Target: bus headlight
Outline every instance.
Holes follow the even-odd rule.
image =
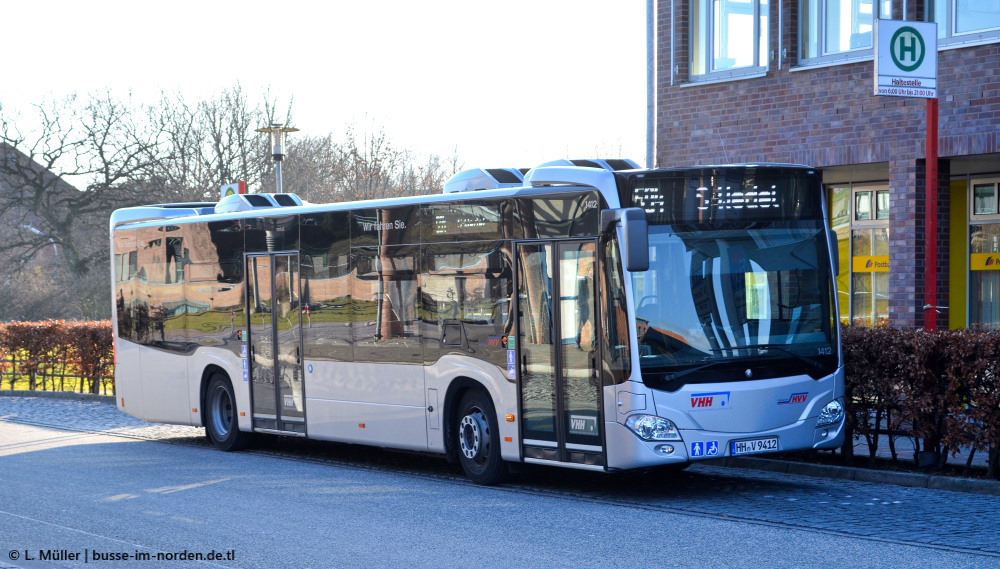
[[[844,418],[844,409],[842,403],[838,400],[833,400],[822,409],[819,416],[817,427],[826,425],[837,424]]]
[[[682,440],[676,427],[672,421],[657,416],[645,415],[632,415],[626,421],[626,426],[642,439],[654,441],[678,441]]]

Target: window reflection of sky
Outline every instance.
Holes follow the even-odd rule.
[[[807,355],[815,354],[816,344],[830,346],[831,299],[826,282],[829,278],[825,263],[819,263],[817,241],[822,235],[820,222],[776,223],[749,230],[678,231],[669,226],[651,226],[650,231],[650,271],[632,274],[641,352],[643,359],[657,365],[675,365],[709,360],[718,356],[736,357],[750,355],[738,347],[781,344]]]

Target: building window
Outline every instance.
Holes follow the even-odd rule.
[[[841,321],[855,325],[871,326],[887,322],[888,316],[889,228],[889,191],[886,186],[832,187],[831,227],[837,233],[840,262],[840,271],[837,277],[838,296]]]
[[[801,4],[802,14],[800,36],[802,58],[812,63],[820,63],[842,59],[851,59],[871,56],[872,50],[875,4],[879,6],[880,18],[890,18],[891,0],[802,0]]]
[[[977,183],[973,184],[973,216],[997,215],[997,184],[988,182],[986,183]]]
[[[692,80],[713,80],[761,73],[765,70],[767,58],[768,0],[692,0],[691,35],[692,39],[691,58]]]
[[[974,329],[995,330],[1000,329],[1000,214],[997,210],[997,202],[1000,179],[972,180],[970,187],[970,202],[971,206],[969,232],[969,328]]]
[[[990,39],[1000,38],[1000,0],[931,0],[931,21],[938,23],[938,37],[942,44],[975,42]]]

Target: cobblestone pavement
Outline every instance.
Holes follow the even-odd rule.
[[[617,503],[644,510],[653,510],[728,519],[931,548],[971,552],[1000,559],[1000,497],[848,480],[817,478],[780,473],[698,464],[681,473],[647,470],[607,475],[560,469],[523,467],[523,472],[502,488],[509,491],[542,493],[574,500]],[[0,396],[0,441],[3,436],[3,420],[185,444],[208,445],[201,428],[150,424],[122,413],[108,402]],[[323,461],[350,467],[395,469],[422,476],[462,478],[441,458],[390,452],[347,445],[335,445],[285,439],[266,439],[256,452],[275,453],[296,460]],[[789,555],[794,555],[795,544],[789,543]]]
[[[111,401],[85,401],[69,399],[42,397],[20,397],[0,396],[0,421],[5,420],[80,431],[105,433],[152,440],[177,438],[182,439],[189,438],[204,437],[204,429],[199,427],[155,424],[138,419],[119,411]]]

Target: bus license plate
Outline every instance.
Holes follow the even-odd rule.
[[[736,441],[731,441],[731,456],[767,452],[778,451],[778,437],[769,437],[765,438]]]

